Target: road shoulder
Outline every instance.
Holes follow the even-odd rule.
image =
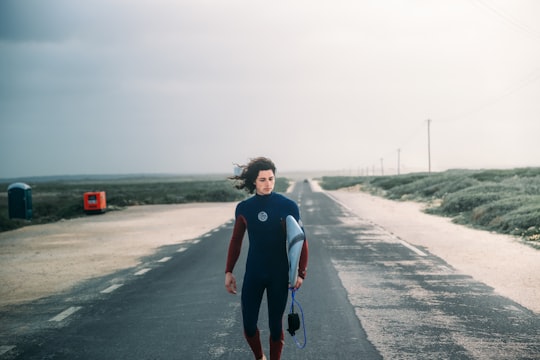
[[[519,238],[469,228],[452,223],[449,219],[427,214],[422,211],[423,204],[418,203],[393,201],[360,192],[336,191],[329,191],[328,194],[336,199],[360,217],[375,223],[408,243],[425,248],[430,252],[444,260],[460,272],[467,274],[493,288],[499,294],[509,298],[536,313],[540,313],[540,288],[540,251],[526,245]]]

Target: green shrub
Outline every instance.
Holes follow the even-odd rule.
[[[494,193],[471,193],[467,194],[455,194],[448,196],[448,198],[444,200],[439,209],[439,213],[447,216],[451,216],[458,215],[464,212],[471,211],[475,208],[489,202],[496,201],[500,199],[501,195]]]
[[[379,180],[376,178],[369,182],[371,186],[379,186],[386,190],[386,197],[397,200],[404,199],[431,200],[435,198],[441,198],[448,194],[476,185],[478,181],[468,177],[466,172],[462,171],[447,171],[449,172],[430,174],[416,174],[393,176],[394,180],[388,179]]]
[[[540,168],[519,168],[517,169],[508,170],[496,169],[492,169],[477,171],[475,171],[470,175],[477,180],[482,181],[496,182],[500,182],[508,178],[514,177],[518,178],[539,177],[540,175]]]
[[[521,235],[531,228],[536,228],[540,227],[540,197],[536,197],[536,201],[528,203],[504,215],[500,223],[497,228],[504,233],[510,233],[516,235]]]
[[[519,208],[529,199],[522,196],[512,197],[507,197],[488,203],[479,206],[473,209],[470,219],[473,224],[485,227],[499,227],[504,216],[510,212]]]
[[[446,195],[455,193],[465,189],[471,188],[478,185],[479,183],[478,181],[472,178],[468,177],[454,177],[456,178],[451,178],[444,182],[440,187],[438,191],[433,194],[438,198],[444,198]]]
[[[458,215],[463,212],[467,212],[485,204],[497,201],[505,197],[519,195],[519,189],[513,187],[500,184],[481,184],[460,190],[445,197],[438,211],[442,214],[448,216]]]
[[[397,176],[386,176],[376,177],[370,180],[370,185],[381,188],[388,191],[393,190],[397,188],[407,188],[408,185],[412,187],[414,183],[425,180],[430,174],[425,173],[414,173],[412,174],[408,174]]]
[[[366,179],[362,177],[353,177],[331,176],[323,176],[319,184],[323,189],[328,190],[337,190],[337,189],[349,187],[365,183]]]
[[[437,178],[429,176],[421,176],[423,177],[418,177],[414,180],[406,182],[391,188],[387,188],[387,197],[391,199],[400,199],[404,198],[421,200],[430,198],[441,189],[442,183],[438,177]],[[371,184],[376,185],[375,180]]]
[[[441,205],[428,208],[425,212],[450,217],[455,222],[502,233],[521,235],[532,241],[540,241],[540,168],[521,168],[505,170],[449,170],[444,172],[428,174],[424,173],[361,178],[341,177],[322,178],[327,182],[323,188],[331,190],[356,184],[363,184],[362,190],[396,200],[413,200],[426,201]]]

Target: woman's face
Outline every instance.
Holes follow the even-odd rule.
[[[275,183],[275,178],[274,174],[272,170],[260,170],[258,175],[255,181],[256,191],[257,195],[268,195],[273,191]]]

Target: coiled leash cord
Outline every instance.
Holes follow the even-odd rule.
[[[288,327],[287,331],[291,334],[298,348],[301,349],[305,348],[307,341],[303,310],[300,304],[296,301],[295,296],[296,289],[291,288],[291,305],[290,312],[288,315]],[[304,336],[304,340],[303,345],[299,343],[295,335],[296,332],[300,327],[301,324],[302,326]],[[294,306],[295,302],[300,310],[301,318],[301,322],[299,315],[294,310]]]

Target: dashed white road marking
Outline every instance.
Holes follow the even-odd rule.
[[[187,248],[185,247],[181,247],[176,251],[179,252],[183,252],[187,250]]]
[[[196,244],[200,242],[200,239],[195,239],[197,240],[193,240],[192,243],[192,244]],[[211,236],[211,234],[207,234],[207,235],[204,236],[207,237]]]
[[[411,250],[417,254],[421,256],[427,256],[427,254],[418,249],[412,245],[403,240],[399,239],[397,240],[404,246]]]
[[[122,286],[124,285],[122,284],[114,284],[101,291],[100,293],[106,294],[111,293]]]
[[[512,305],[505,306],[506,309],[514,312],[522,312],[522,310],[517,307],[513,305]]]
[[[83,307],[77,306],[73,306],[65,310],[49,320],[50,321],[58,322],[62,321],[68,317],[81,309]]]
[[[164,257],[162,258],[156,262],[163,263],[164,263],[172,259],[170,258],[172,257]]]
[[[16,347],[13,345],[1,345],[0,348],[0,356],[10,351]]]
[[[140,270],[135,273],[134,275],[139,276],[144,274],[151,270],[150,268],[144,268]]]

